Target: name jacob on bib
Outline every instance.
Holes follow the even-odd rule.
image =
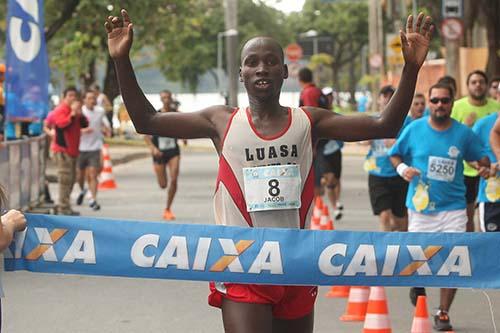
[[[301,179],[299,165],[274,165],[270,166],[243,168],[244,184],[245,195],[248,212],[285,209],[297,209],[301,207]]]

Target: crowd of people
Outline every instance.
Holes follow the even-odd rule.
[[[110,124],[105,115],[105,110],[97,104],[98,94],[94,91],[86,91],[82,97],[79,91],[74,87],[69,87],[64,90],[61,102],[48,115],[44,123],[44,131],[51,139],[51,150],[57,166],[59,191],[58,196],[57,213],[63,215],[80,215],[77,211],[72,209],[70,198],[74,183],[77,179],[80,187],[80,193],[76,201],[76,205],[81,205],[87,192],[86,181],[91,195],[88,205],[94,210],[99,210],[100,206],[97,200],[97,177],[102,167],[101,152],[104,136],[109,136],[112,131]]]
[[[500,187],[499,168],[489,140],[496,122],[500,138],[500,121],[497,121],[500,104],[499,78],[489,79],[483,71],[475,70],[466,77],[467,95],[455,101],[457,86],[455,80],[449,76],[441,77],[428,91],[428,106],[424,92],[418,92],[414,95],[411,107],[396,138],[385,138],[366,141],[370,148],[363,166],[368,173],[368,191],[373,214],[379,217],[381,231],[424,232],[470,232],[475,231],[500,232]],[[336,140],[319,140],[316,146],[315,171],[316,175],[315,188],[316,195],[323,195],[325,189],[336,220],[341,217],[338,199],[340,187],[341,153],[342,143]],[[314,84],[311,70],[304,68],[297,73],[301,87],[300,106],[310,106],[331,109],[331,102],[326,94]],[[448,313],[457,289],[441,288],[439,309],[434,316],[434,328],[439,331],[450,331],[452,327]],[[378,101],[379,112],[384,111],[396,90],[393,86],[385,86],[380,89]],[[411,303],[415,306],[418,296],[426,295],[425,288],[416,286],[410,290]]]

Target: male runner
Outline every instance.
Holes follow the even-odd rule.
[[[426,107],[426,101],[425,96],[421,93],[417,93],[414,97],[412,103],[409,114],[408,115],[403,126],[403,129],[413,121],[423,117]]]
[[[494,113],[477,121],[472,130],[476,133],[487,152],[491,163],[491,173],[488,179],[481,178],[480,180],[478,197],[479,207],[479,219],[481,232],[500,232],[500,175],[498,171],[498,161],[492,150],[490,143],[490,134],[494,125],[498,118],[498,113]]]
[[[463,161],[473,161],[478,163],[477,167],[480,175],[485,177],[489,176],[489,160],[483,147],[477,136],[466,126],[450,118],[453,101],[453,91],[451,87],[441,83],[432,86],[429,91],[429,97],[431,112],[431,116],[414,121],[406,128],[390,151],[391,161],[398,172],[410,185],[406,199],[409,217],[408,232],[465,232],[467,223],[465,192],[466,190],[463,179]],[[434,328],[439,331],[447,331],[452,329],[448,314],[451,304],[456,293],[456,289],[442,288],[439,309],[434,318]],[[425,295],[425,288],[412,288],[410,296],[414,305],[418,295]],[[410,167],[403,162],[411,163]]]
[[[369,175],[368,178],[368,185],[370,201],[374,215],[379,217],[381,231],[406,231],[407,227],[407,214],[404,200],[407,191],[408,185],[397,173],[391,162],[387,153],[394,143],[394,139],[387,138],[383,139],[371,140],[371,147],[366,157],[364,166]],[[385,86],[380,89],[378,101],[380,110],[383,110],[389,102],[395,91],[392,86]],[[408,118],[405,118],[404,127],[408,122]]]
[[[334,211],[334,219],[337,220],[341,218],[342,214],[337,203],[337,196],[341,170],[341,157],[340,149],[344,142],[333,140],[328,140],[322,139],[317,142],[316,147],[314,163],[315,167],[315,195],[319,196],[323,196],[323,187],[326,188],[327,195]],[[332,99],[328,98],[313,82],[313,72],[308,68],[305,67],[300,69],[298,75],[299,83],[302,89],[300,96],[299,106],[319,107],[324,109],[331,110],[332,106]],[[328,145],[327,154],[324,154],[326,145]],[[332,170],[335,169],[335,174]]]
[[[492,151],[495,156],[497,161],[499,161],[500,159],[500,116],[495,122],[490,134],[490,143]],[[496,166],[498,171],[499,170],[500,170],[499,164],[497,162]]]
[[[84,104],[82,108],[82,112],[89,122],[89,127],[81,129],[81,135],[79,147],[80,154],[78,158],[78,181],[81,191],[76,200],[77,205],[81,205],[87,191],[84,184],[86,178],[91,195],[89,205],[95,212],[101,208],[97,201],[98,179],[98,175],[101,169],[101,152],[104,139],[104,135],[111,136],[111,127],[109,122],[105,115],[105,110],[97,105],[95,94],[92,90],[84,93]]]
[[[113,120],[113,105],[107,96],[107,95],[102,92],[100,86],[95,83],[90,86],[90,90],[94,92],[96,98],[97,106],[98,106],[104,109],[107,118],[111,128],[111,135],[112,137],[114,133]]]
[[[476,121],[500,109],[500,104],[491,99],[487,98],[488,79],[486,73],[479,70],[475,70],[468,74],[466,82],[469,95],[455,101],[451,116],[454,119],[470,127],[472,127]],[[477,193],[478,195],[479,177],[477,171],[469,165],[465,164],[464,169],[464,179],[466,186],[467,213],[468,217],[467,231],[474,231],[474,215]]]
[[[176,138],[166,137],[155,135],[151,136],[147,135],[143,137],[151,151],[153,158],[154,169],[160,188],[165,189],[167,188],[167,173],[166,169],[168,166],[168,174],[169,178],[168,187],[168,191],[166,205],[163,215],[163,219],[168,220],[174,220],[175,216],[172,211],[171,208],[177,189],[177,181],[179,173],[180,157],[180,150]],[[163,104],[162,108],[157,112],[177,112],[177,104],[173,101],[171,91],[165,90],[160,93],[160,98]]]
[[[305,228],[310,219],[313,196],[313,146],[318,138],[337,139],[345,141],[352,141],[396,136],[410,106],[419,70],[425,59],[433,29],[430,18],[420,14],[414,28],[412,15],[407,22],[406,33],[401,32],[405,63],[399,88],[391,102],[378,118],[364,116],[356,117],[341,116],[330,111],[313,107],[293,108],[281,106],[279,100],[283,80],[288,77],[288,70],[284,62],[283,49],[274,39],[263,37],[252,38],[244,46],[241,53],[240,79],[244,84],[249,96],[250,107],[237,109],[226,106],[212,106],[198,112],[180,113],[173,112],[157,113],[148,101],[137,83],[129,56],[133,34],[133,25],[126,11],[122,10],[121,17],[108,17],[105,26],[108,33],[109,52],[115,63],[116,71],[124,102],[138,132],[147,134],[181,138],[211,138],[219,155],[219,172],[214,200],[216,223],[231,226]],[[210,304],[221,306],[224,325],[226,332],[312,332],[314,303],[317,292],[316,286],[271,286],[219,283],[211,286]],[[291,176],[283,187],[273,178],[266,178],[264,174],[271,174],[276,171],[276,165]],[[272,199],[278,191],[283,193],[285,209],[275,210],[266,199]],[[249,172],[257,177],[258,182],[244,175]],[[263,181],[270,186],[258,186]],[[298,209],[297,200],[302,203]],[[271,210],[259,210],[263,207]]]
[[[500,82],[500,77],[495,77],[490,80],[490,81],[488,89],[488,97],[494,100],[496,100],[498,95],[498,90]]]

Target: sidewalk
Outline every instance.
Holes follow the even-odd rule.
[[[110,143],[110,153],[112,165],[115,166],[150,156],[150,151],[142,140],[117,140]],[[211,151],[215,152],[211,139],[191,139],[186,146],[179,142],[180,147],[182,152],[204,152]],[[356,142],[345,143],[342,151],[344,156],[365,156],[370,146],[362,145]],[[52,159],[47,162],[47,172],[46,172],[49,182],[57,182],[57,169],[54,160]]]
[[[127,154],[127,149],[123,147],[130,147],[132,152],[135,148],[143,147],[149,154],[149,150],[146,149],[145,143],[141,140],[135,140],[113,139],[113,141],[110,140],[110,145],[112,161],[114,162],[115,155],[114,150],[119,154]],[[187,146],[183,145],[182,140],[179,140],[179,145],[182,151],[215,151],[212,141],[209,139],[189,139]],[[369,149],[369,146],[360,144],[359,142],[346,142],[342,151],[344,155],[349,155],[362,156],[366,155]]]

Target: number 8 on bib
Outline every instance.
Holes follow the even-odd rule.
[[[296,165],[278,165],[271,166],[248,168],[243,168],[245,198],[248,212],[288,209],[296,209],[300,208],[301,204],[300,196],[301,192],[301,180],[299,167]]]

